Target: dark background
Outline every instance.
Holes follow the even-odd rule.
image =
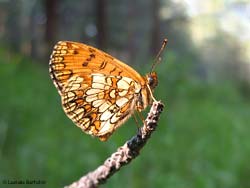
[[[0,170],[0,180],[46,180],[46,185],[35,185],[30,187],[63,187],[99,165],[126,140],[135,134],[137,129],[132,118],[112,135],[108,142],[101,142],[97,139],[82,133],[66,116],[61,107],[60,98],[50,78],[48,70],[49,56],[55,43],[59,40],[71,40],[86,43],[101,49],[128,64],[143,75],[148,72],[164,38],[168,38],[169,42],[164,52],[162,62],[156,68],[159,78],[159,84],[155,91],[155,97],[165,103],[165,109],[161,117],[158,128],[137,159],[120,171],[103,186],[113,188],[165,187],[178,188],[194,187],[215,188],[250,187],[250,168],[249,164],[250,148],[250,43],[250,2],[246,0],[227,1],[223,0],[214,1],[148,0],[129,0],[125,1],[109,0],[24,0],[0,0]],[[0,182],[0,187],[26,187],[29,185],[5,185]]]

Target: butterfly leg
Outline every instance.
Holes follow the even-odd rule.
[[[136,112],[138,115],[138,116],[143,123],[144,125],[145,123],[145,121],[143,116],[140,111],[136,110]]]
[[[154,97],[150,87],[148,86],[150,85],[147,85],[149,92],[154,102],[158,101],[154,98]]]
[[[137,114],[133,114],[133,117],[136,123],[137,131],[137,133],[138,131],[140,135],[141,133],[141,131],[139,123],[136,116],[137,116],[139,115],[135,115],[138,114],[138,111],[136,111],[136,113]]]
[[[140,125],[137,118],[138,116],[140,119],[143,123],[144,125],[145,123],[145,122],[144,118],[141,113],[140,111],[136,110],[136,114],[133,114],[133,117],[136,123],[136,125],[139,132],[140,130]]]
[[[139,123],[135,114],[133,114],[133,117],[136,123],[136,126],[139,131],[140,125],[139,127]]]

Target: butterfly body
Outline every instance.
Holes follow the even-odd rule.
[[[157,84],[157,75],[153,72],[144,77],[143,77],[129,66],[107,54],[93,47],[79,43],[67,41],[61,41],[56,44],[52,53],[49,66],[50,68],[50,75],[61,97],[63,109],[69,118],[79,127],[88,134],[99,137],[103,141],[107,140],[111,134],[133,114],[135,110],[142,111],[151,103],[152,97],[152,91]]]

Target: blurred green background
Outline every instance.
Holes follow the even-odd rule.
[[[184,0],[129,0],[125,1],[99,0],[72,1],[68,0],[0,0],[0,164],[0,187],[12,187],[17,185],[3,185],[2,180],[44,180],[47,184],[33,185],[29,187],[62,187],[69,184],[89,171],[93,170],[130,137],[135,134],[137,129],[132,117],[127,123],[117,130],[107,142],[101,142],[97,139],[82,133],[66,116],[61,107],[60,98],[50,78],[48,70],[49,55],[55,43],[59,40],[72,40],[92,45],[109,53],[130,65],[143,75],[148,72],[164,38],[168,38],[169,42],[161,62],[156,69],[159,76],[159,84],[155,91],[155,97],[165,103],[165,108],[156,131],[137,159],[113,176],[103,187],[145,188],[158,187],[184,188],[188,187],[211,188],[217,187],[232,188],[243,188],[250,187],[250,168],[249,164],[250,152],[250,25],[250,0],[218,0],[214,1]],[[18,185],[25,188],[29,185]]]

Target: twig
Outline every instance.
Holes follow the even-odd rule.
[[[137,134],[128,141],[115,152],[101,165],[95,170],[89,173],[82,177],[77,181],[64,188],[97,188],[101,184],[105,183],[106,180],[116,172],[123,166],[129,163],[130,161],[138,156],[140,151],[150,137],[150,136],[157,126],[157,122],[161,113],[163,109],[163,104],[160,102],[154,102],[147,117],[143,126],[139,130]]]

